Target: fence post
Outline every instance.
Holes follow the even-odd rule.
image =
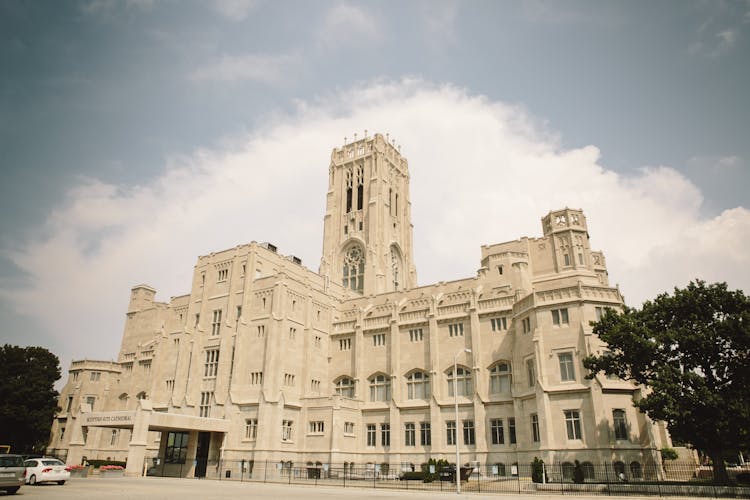
[[[516,468],[516,473],[517,485],[518,493],[521,494],[521,481],[520,483],[521,475],[521,465],[517,463]],[[512,474],[512,470],[511,468],[511,472]]]

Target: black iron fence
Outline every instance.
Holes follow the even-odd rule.
[[[729,468],[730,485],[715,485],[712,467],[680,462],[645,465],[635,462],[628,464],[620,462],[594,464],[587,462],[579,464],[565,462],[535,466],[528,464],[476,464],[461,468],[461,490],[467,492],[515,493],[520,494],[613,495],[715,497],[750,498],[750,466]],[[149,460],[146,469],[149,476],[188,477],[201,477],[223,480],[314,485],[424,490],[429,491],[455,490],[455,468],[406,464],[336,464],[280,462],[245,460],[196,460],[178,464]]]

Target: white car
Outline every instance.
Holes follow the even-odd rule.
[[[65,464],[59,460],[54,458],[36,458],[27,460],[23,463],[26,467],[26,484],[33,485],[44,482],[57,482],[57,484],[62,485],[69,479],[70,473],[66,468]]]

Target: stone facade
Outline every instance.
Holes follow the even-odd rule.
[[[254,242],[200,257],[194,269],[190,293],[163,303],[155,300],[156,291],[145,284],[133,287],[117,362],[75,361],[71,366],[52,432],[51,450],[68,452],[69,462],[89,458],[128,459],[128,472],[137,473],[145,458],[174,463],[174,431],[186,432],[188,463],[191,458],[288,462],[421,464],[429,458],[454,458],[456,436],[465,462],[529,463],[535,455],[549,462],[592,461],[654,462],[656,450],[670,443],[665,429],[634,409],[632,402],[643,390],[625,381],[599,376],[587,381],[581,359],[604,348],[589,326],[606,308],[620,309],[624,301],[617,287],[610,287],[603,253],[591,249],[586,218],[581,210],[559,209],[542,218],[543,236],[481,246],[481,266],[475,277],[417,287],[410,213],[408,163],[394,146],[378,134],[332,150],[320,272],[309,271],[295,256],[283,256],[273,245]]]

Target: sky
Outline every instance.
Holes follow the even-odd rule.
[[[158,300],[188,293],[196,257],[252,241],[270,241],[316,271],[320,260],[330,150],[367,133],[387,133],[409,160],[415,260],[419,285],[473,276],[479,267],[481,245],[541,235],[541,216],[564,206],[585,210],[593,248],[605,252],[610,278],[632,307],[694,279],[726,281],[733,290],[750,288],[750,1],[392,1],[370,2],[227,0],[88,0],[56,2],[1,0],[0,11],[0,343],[44,346],[59,356],[64,371],[73,359],[116,359],[131,286],[143,283],[156,287]]]

